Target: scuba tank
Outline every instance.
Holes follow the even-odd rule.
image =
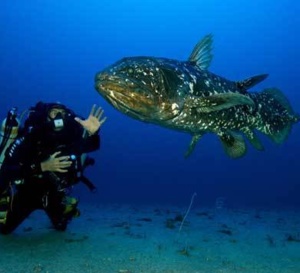
[[[20,121],[18,118],[17,112],[17,108],[14,107],[8,112],[7,117],[3,120],[0,131],[0,170],[5,157],[5,152],[7,148],[8,148],[18,135],[20,125]]]
[[[0,132],[0,171],[5,157],[5,153],[7,149],[17,137],[19,132],[20,122],[18,118],[17,117],[17,108],[13,108],[8,112],[7,116],[3,121],[1,125]],[[5,224],[7,220],[7,215],[12,198],[8,191],[4,190],[4,192],[1,192],[0,199],[0,224]]]

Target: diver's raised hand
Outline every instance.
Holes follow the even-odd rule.
[[[57,172],[64,173],[68,171],[67,169],[72,165],[72,161],[71,161],[69,156],[62,156],[56,157],[62,152],[58,151],[51,155],[50,156],[48,159],[42,162],[41,163],[41,168],[42,172],[49,171],[53,172]]]
[[[80,119],[79,117],[75,117],[75,120],[87,131],[89,135],[93,135],[94,134],[99,130],[102,125],[106,120],[106,117],[101,118],[104,112],[102,108],[95,105],[93,105],[93,106],[90,113],[88,118],[84,120]]]

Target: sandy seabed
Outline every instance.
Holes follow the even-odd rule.
[[[81,205],[81,217],[74,219],[65,232],[58,232],[52,229],[49,220],[42,211],[35,211],[14,233],[7,236],[0,236],[0,273],[63,273],[68,272],[79,273],[300,273],[300,213],[295,210],[236,209],[220,208],[201,208],[193,207],[183,222],[183,218],[187,208],[170,206],[146,206],[115,204],[99,206]]]

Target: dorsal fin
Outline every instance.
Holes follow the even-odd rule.
[[[212,50],[212,46],[213,38],[212,34],[207,34],[209,35],[204,36],[204,38],[197,43],[192,52],[188,60],[192,63],[198,66],[199,68],[204,70],[208,68],[211,62],[213,57],[211,52]]]
[[[247,90],[256,85],[264,80],[268,77],[268,74],[260,74],[262,75],[258,75],[245,79],[246,80],[236,82],[238,88],[240,88],[242,90]]]

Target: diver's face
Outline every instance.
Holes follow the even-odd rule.
[[[61,131],[64,127],[64,120],[65,118],[67,113],[66,112],[64,109],[57,108],[53,108],[49,111],[48,116],[48,121],[53,123],[53,127],[54,131]]]
[[[61,115],[63,119],[66,115],[66,111],[64,109],[56,108],[52,108],[49,113],[48,115],[50,119],[55,119],[59,112]]]

